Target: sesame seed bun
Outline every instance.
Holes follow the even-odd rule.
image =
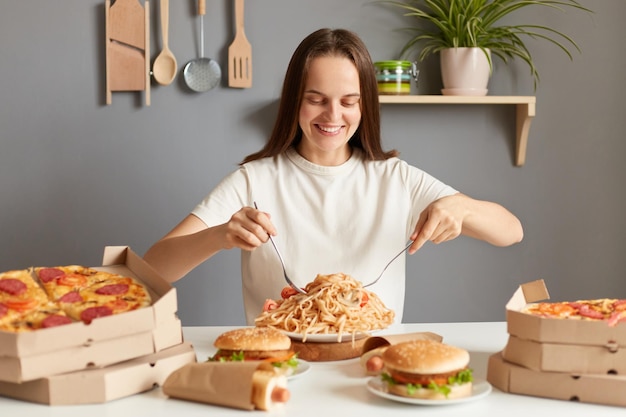
[[[264,327],[247,327],[243,328],[238,328],[224,333],[217,337],[213,344],[217,349],[236,351],[276,351],[289,350],[291,346],[291,339],[281,331],[275,329]]]
[[[414,340],[400,343],[388,347],[381,356],[383,360],[386,368],[393,369],[398,371],[419,374],[441,374],[460,370],[466,367],[469,363],[470,358],[469,354],[466,350],[439,342],[430,340]]]

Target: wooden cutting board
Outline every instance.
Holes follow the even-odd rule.
[[[112,101],[112,91],[145,91],[145,102],[148,107],[150,103],[150,16],[149,0],[142,6],[140,0],[115,0],[112,4],[111,0],[105,0],[105,32],[106,60],[106,102],[108,106]]]
[[[316,362],[317,361],[333,361],[350,359],[360,357],[363,346],[367,338],[363,338],[354,341],[350,340],[345,342],[304,342],[296,340],[292,340],[292,349],[298,354],[298,358],[308,361]]]

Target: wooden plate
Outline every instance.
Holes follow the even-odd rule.
[[[297,340],[292,340],[292,349],[298,354],[298,358],[308,361],[333,361],[350,359],[360,357],[364,342],[366,338],[353,341],[351,340],[344,342],[304,342]]]

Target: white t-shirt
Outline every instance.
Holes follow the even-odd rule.
[[[292,148],[275,158],[266,158],[245,164],[222,180],[218,186],[191,211],[209,227],[225,223],[242,207],[257,204],[260,210],[269,213],[277,231],[274,239],[284,259],[287,275],[297,285],[303,287],[319,274],[345,273],[366,284],[374,280],[393,257],[405,247],[421,213],[432,201],[458,192],[422,171],[397,158],[380,161],[364,161],[362,152],[356,148],[349,160],[339,166],[320,166],[307,161]],[[248,324],[253,325],[266,299],[278,299],[282,288],[286,285],[278,256],[269,241],[254,251],[242,251],[241,263],[244,307]],[[397,324],[402,320],[405,290],[405,254],[393,262],[379,281],[369,288],[379,296],[387,307],[395,311]],[[236,277],[221,277],[229,280]]]

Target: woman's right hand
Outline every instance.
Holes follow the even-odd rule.
[[[250,251],[255,249],[268,240],[268,234],[276,235],[276,230],[270,219],[270,214],[256,209],[252,207],[243,207],[232,216],[228,222],[223,225],[224,229],[224,241],[226,245],[225,249],[231,249],[236,247],[241,249]]]
[[[201,263],[205,261],[223,249],[240,248],[244,250],[252,251],[268,240],[268,233],[275,235],[276,231],[268,213],[263,212],[251,207],[244,207],[231,216],[229,221],[220,225],[209,227],[201,220],[193,214],[189,214],[167,234],[152,246],[144,255],[144,259],[169,282],[175,282]]]

